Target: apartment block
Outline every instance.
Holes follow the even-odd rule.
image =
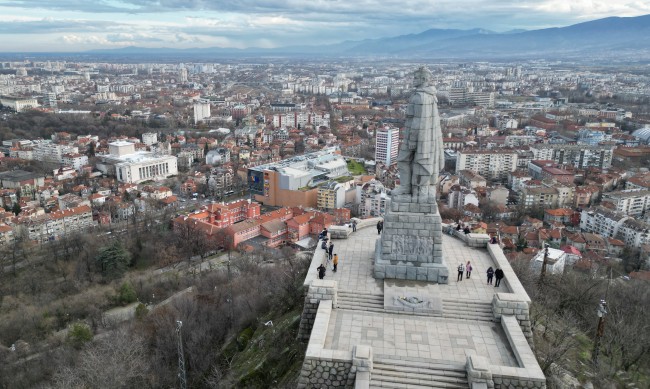
[[[578,169],[583,169],[589,167],[597,167],[602,169],[611,167],[614,149],[614,145],[596,145],[574,144],[535,144],[530,146],[530,150],[533,152],[535,160],[553,160],[556,164],[573,166]]]
[[[457,153],[456,170],[457,174],[464,170],[469,170],[473,171],[489,180],[507,181],[509,173],[513,172],[517,167],[517,152],[508,150],[462,150]]]
[[[321,185],[318,189],[317,201],[317,205],[319,209],[327,210],[331,210],[339,208],[343,208],[345,201],[345,189],[343,185],[335,181],[333,181]]]
[[[580,227],[583,232],[589,232],[608,237],[616,237],[622,224],[630,217],[623,213],[615,211],[602,207],[596,207],[588,210],[583,210],[581,214]]]
[[[44,142],[35,144],[32,149],[32,156],[34,160],[41,161],[50,162],[63,163],[63,156],[66,154],[78,154],[79,152],[78,147],[63,144],[51,143],[46,143]]]
[[[524,187],[519,193],[518,203],[526,208],[533,208],[537,207],[541,208],[558,207],[558,192],[555,188],[549,187]]]
[[[307,112],[287,112],[283,113],[277,113],[272,116],[272,120],[273,124],[276,128],[283,127],[303,128],[308,125],[312,125],[316,127],[322,126],[329,127],[330,125],[330,114],[325,112],[321,113]]]
[[[467,205],[471,204],[475,206],[479,206],[479,202],[477,194],[473,190],[465,188],[459,186],[455,186],[451,188],[448,194],[448,207],[461,210]]]
[[[88,157],[85,155],[77,153],[68,153],[62,155],[62,159],[61,161],[64,165],[69,166],[78,171],[81,171],[82,167],[88,164]]]
[[[372,179],[361,186],[357,186],[356,201],[359,204],[358,209],[358,216],[361,218],[366,218],[380,216],[384,215],[389,201],[389,197],[386,192],[384,185],[374,179]]]
[[[382,128],[377,130],[376,135],[375,162],[381,162],[388,166],[397,162],[397,158],[399,150],[399,129],[395,128]]]
[[[643,245],[650,243],[650,224],[644,222],[639,220],[628,218],[623,222],[619,228],[617,238],[624,242],[626,246],[629,246],[637,248]]]
[[[602,201],[606,201],[614,204],[616,210],[631,216],[642,216],[650,207],[650,190],[643,190],[633,189],[631,190],[627,190],[605,193],[602,196]]]
[[[93,221],[91,207],[86,205],[73,208],[54,212],[22,217],[18,219],[16,224],[20,234],[24,234],[32,241],[41,243],[59,239],[64,236],[79,231],[86,231],[97,224]]]
[[[460,185],[464,186],[468,188],[474,189],[478,187],[486,187],[487,183],[484,177],[483,177],[471,170],[461,170],[458,176]]]

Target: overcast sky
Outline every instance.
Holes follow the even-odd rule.
[[[31,51],[79,51],[98,48],[112,48],[128,46],[189,48],[194,47],[274,47],[302,44],[323,44],[351,40],[416,33],[432,28],[448,28],[461,29],[482,28],[499,32],[515,29],[532,29],[563,26],[610,16],[635,16],[650,14],[650,0],[308,0],[10,0],[0,0],[0,52]]]

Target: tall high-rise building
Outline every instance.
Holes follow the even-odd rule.
[[[388,166],[396,163],[399,150],[399,129],[395,128],[382,128],[377,130],[376,137],[375,160],[377,162],[381,162]]]
[[[194,105],[194,119],[195,123],[199,123],[201,121],[211,116],[210,109],[210,105],[209,101],[205,100],[198,100]]]
[[[182,83],[186,83],[188,80],[188,71],[187,69],[183,67],[184,68],[180,68],[179,73],[179,82]]]
[[[54,92],[48,92],[44,94],[44,105],[46,105],[52,108],[56,108],[57,106],[57,100],[56,93]]]

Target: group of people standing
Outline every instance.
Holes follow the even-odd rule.
[[[495,279],[494,284],[495,287],[499,287],[501,281],[504,277],[504,273],[502,269],[498,268],[495,270],[490,266],[487,270],[487,285],[493,285],[493,279]],[[458,271],[457,281],[462,281],[464,274],[466,279],[470,279],[471,274],[473,269],[471,262],[467,261],[465,265],[462,263],[459,264],[457,269]]]
[[[338,261],[339,261],[338,254],[334,253],[334,244],[330,240],[328,236],[328,232],[325,227],[318,237],[322,240],[321,248],[325,250],[326,258],[327,258],[325,262],[320,264],[318,268],[317,267],[319,279],[323,279],[326,273],[327,265],[329,265],[330,261],[332,262],[332,271],[335,272],[337,271]]]
[[[494,286],[499,288],[501,280],[504,278],[504,273],[502,269],[498,268],[495,270],[491,267],[490,266],[487,270],[487,284],[492,286],[493,282],[493,278],[495,278]]]

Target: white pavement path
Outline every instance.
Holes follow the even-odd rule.
[[[351,351],[354,346],[362,344],[372,346],[374,355],[410,360],[457,364],[465,364],[467,354],[475,354],[486,357],[495,365],[516,366],[516,361],[499,323],[463,320],[435,317],[402,315],[395,313],[368,312],[359,310],[333,309],[330,319],[325,348]],[[494,264],[486,250],[467,247],[464,242],[447,235],[443,235],[443,257],[450,274],[448,285],[435,285],[442,300],[471,301],[490,303],[495,292],[508,292],[504,284],[498,288],[486,284],[486,269]],[[376,229],[366,228],[351,234],[348,239],[334,240],[334,252],[339,255],[338,271],[334,273],[330,262],[325,279],[338,281],[338,291],[355,292],[366,294],[383,295],[383,280],[373,279],[374,248],[378,235]],[[474,269],[469,280],[463,277],[463,281],[456,281],[457,267],[461,261],[464,265],[470,259]]]

